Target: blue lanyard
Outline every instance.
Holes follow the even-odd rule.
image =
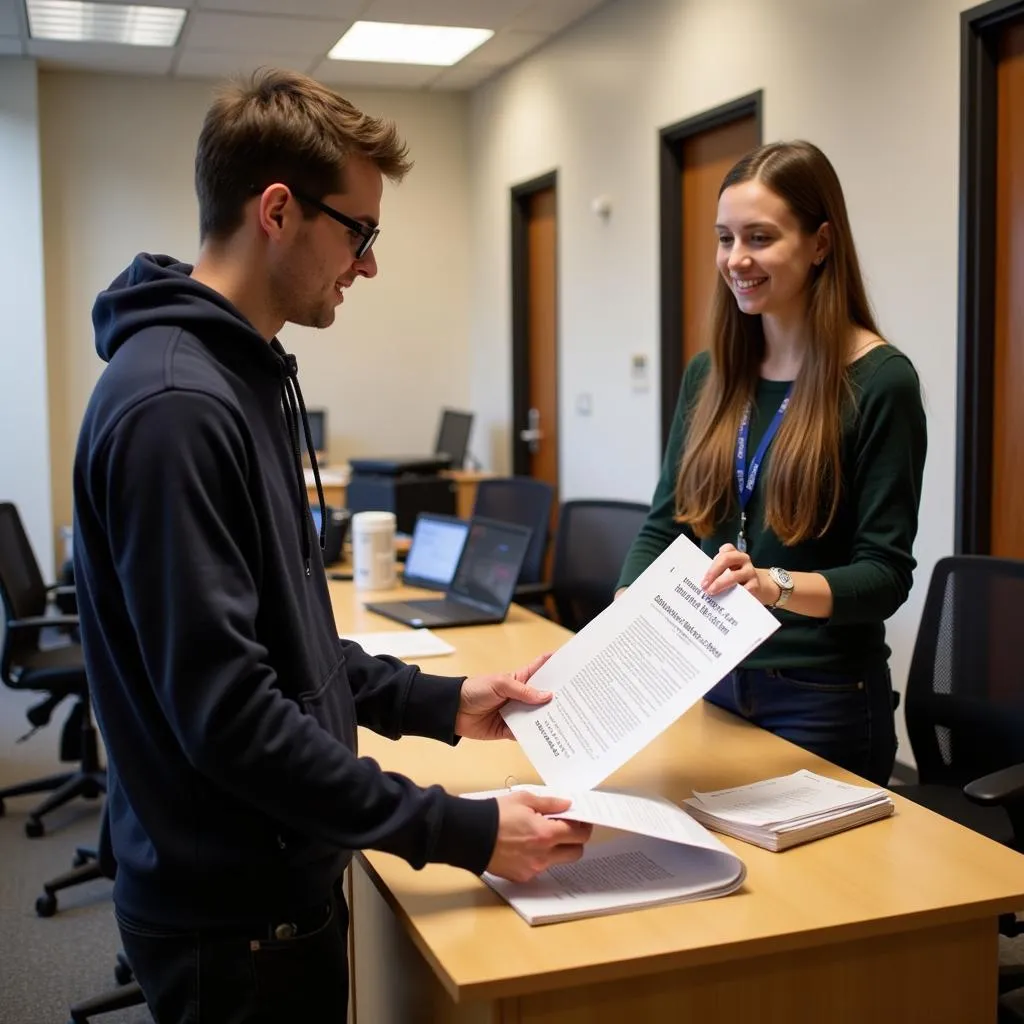
[[[736,546],[741,551],[747,551],[745,531],[746,519],[746,508],[755,487],[759,471],[765,455],[780,427],[791,397],[792,387],[791,383],[780,406],[766,430],[748,467],[747,462],[748,441],[751,412],[751,402],[747,404],[738,430],[735,457],[735,468],[741,517],[741,522]]]

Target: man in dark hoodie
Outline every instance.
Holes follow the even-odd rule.
[[[465,679],[432,676],[338,638],[299,459],[301,431],[311,451],[295,360],[275,338],[284,322],[326,328],[355,279],[373,277],[383,176],[399,181],[411,166],[393,125],[363,114],[332,92],[300,75],[271,70],[223,91],[206,115],[195,160],[202,250],[195,268],[166,257],[140,255],[96,302],[93,314],[99,355],[108,363],[84,416],[74,469],[76,577],[87,671],[109,758],[108,832],[117,868],[114,901],[125,950],[157,1022],[343,1022],[347,1002],[346,909],[338,882],[353,850],[369,848],[396,853],[417,867],[436,861],[519,880],[580,856],[588,827],[545,817],[569,804],[520,794],[479,802],[420,787],[356,754],[357,723],[394,738],[409,732],[455,744],[460,736],[486,739],[508,737],[498,709],[510,699],[539,704],[548,697],[527,684],[543,659],[515,673]]]

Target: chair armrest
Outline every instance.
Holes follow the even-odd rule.
[[[552,588],[550,584],[545,582],[537,582],[539,583],[521,584],[516,586],[514,594],[513,600],[517,601],[537,599],[544,597],[552,593]]]
[[[61,615],[59,616],[37,616],[16,620],[12,620],[7,623],[7,629],[37,629],[53,627],[64,628],[78,627],[80,618],[76,615]]]
[[[1024,800],[1024,764],[1017,764],[972,781],[962,788],[964,793],[972,802],[984,805],[1004,805]]]
[[[76,596],[77,590],[74,585],[67,585],[53,584],[46,588],[46,593],[58,596]]]

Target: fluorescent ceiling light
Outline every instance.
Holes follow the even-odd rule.
[[[446,66],[453,65],[490,38],[494,34],[492,30],[475,28],[416,25],[358,21],[345,33],[328,54],[329,59],[340,60]]]
[[[171,47],[176,43],[187,13],[184,9],[88,2],[77,0],[27,0],[30,34],[32,39]]]

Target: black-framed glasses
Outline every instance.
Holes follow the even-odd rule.
[[[355,251],[355,259],[362,259],[371,249],[380,233],[379,227],[372,227],[346,215],[326,204],[303,193],[291,187],[292,194],[300,200],[311,205],[358,235],[361,239]]]

